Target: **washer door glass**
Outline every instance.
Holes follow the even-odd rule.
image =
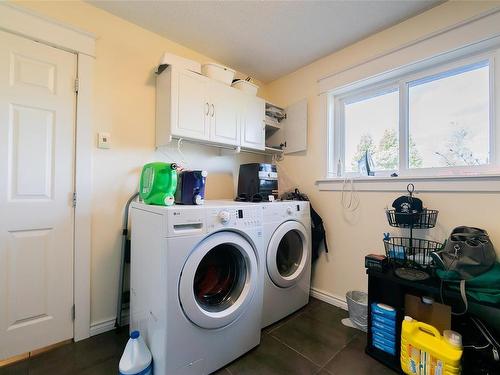
[[[244,237],[233,232],[218,232],[201,241],[192,251],[185,263],[180,276],[179,287],[179,299],[185,315],[195,324],[203,328],[221,328],[236,320],[246,309],[251,302],[258,283],[257,261],[254,248]]]
[[[247,266],[244,256],[238,248],[231,244],[226,243],[218,245],[209,251],[202,259],[195,273],[193,290],[196,300],[203,309],[213,312],[219,312],[225,310],[237,301],[243,290],[247,276]]]
[[[305,270],[307,264],[310,260],[309,241],[306,229],[301,223],[294,221],[287,221],[277,228],[270,240],[267,252],[267,265],[268,273],[271,279],[277,286],[285,288],[292,286],[298,282]]]

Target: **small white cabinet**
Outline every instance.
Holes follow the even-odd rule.
[[[234,88],[217,81],[210,81],[209,88],[209,100],[210,106],[209,111],[210,121],[209,140],[218,143],[239,146],[240,128],[240,124],[241,102],[240,97]]]
[[[205,140],[209,140],[209,120],[208,116],[209,110],[208,87],[209,82],[208,78],[190,71],[170,67],[157,76],[156,105],[156,145],[160,146],[168,144],[173,137]]]
[[[242,93],[242,103],[241,126],[241,147],[263,150],[265,149],[265,125],[264,121],[265,117],[265,101],[260,98]]]
[[[272,123],[266,122],[266,134],[265,139],[266,145],[266,149],[273,150],[277,150],[282,149],[285,154],[293,153],[307,150],[307,132],[308,114],[307,99],[304,99],[285,108],[284,112],[286,115],[285,119],[278,123]],[[266,105],[280,108],[268,103]]]

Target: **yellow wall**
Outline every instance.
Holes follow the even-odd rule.
[[[91,309],[91,322],[96,323],[114,319],[121,240],[120,231],[124,205],[129,196],[137,189],[138,175],[143,164],[149,161],[175,161],[180,162],[182,158],[174,146],[155,153],[154,147],[155,85],[154,68],[165,51],[203,62],[211,59],[83,2],[36,2],[18,2],[16,3],[49,17],[97,34],[95,73],[95,119],[93,131],[97,140],[97,131],[110,131],[113,145],[110,150],[93,149],[92,242]],[[186,144],[183,150],[189,168],[208,169],[207,197],[212,199],[233,198],[234,175],[240,163],[252,161],[261,161],[262,157],[249,154],[235,155],[228,151],[220,152],[214,148]]]
[[[319,212],[325,222],[330,250],[328,255],[323,254],[315,266],[313,276],[313,287],[343,299],[346,291],[351,289],[366,290],[366,277],[364,267],[364,256],[369,253],[383,253],[382,235],[391,230],[386,221],[384,211],[399,194],[383,192],[360,192],[360,206],[355,214],[344,211],[340,202],[341,192],[320,192],[314,182],[325,177],[326,165],[326,151],[325,147],[326,127],[321,112],[317,81],[321,77],[347,67],[474,16],[500,5],[498,2],[448,2],[388,29],[373,35],[344,49],[319,60],[265,86],[262,92],[264,97],[276,104],[286,106],[304,98],[308,99],[308,147],[307,151],[288,156],[279,164],[280,190],[285,190],[297,186],[309,195],[313,205]],[[458,225],[476,226],[488,229],[500,255],[500,220],[498,214],[500,207],[500,194],[454,193],[423,193],[419,195],[427,207],[440,210],[437,228],[431,232],[433,237],[442,240],[446,238],[451,228]]]

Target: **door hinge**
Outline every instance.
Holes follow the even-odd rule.
[[[79,91],[79,78],[77,77],[76,79],[75,77],[74,86],[75,93],[78,93]]]
[[[76,317],[76,311],[75,304],[73,304],[71,312],[72,316],[72,320],[74,321]]]
[[[72,206],[75,207],[76,207],[77,201],[77,193],[75,192],[73,192],[72,201]]]

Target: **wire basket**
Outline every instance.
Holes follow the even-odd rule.
[[[391,237],[388,239],[384,239],[384,244],[387,257],[389,261],[399,266],[403,266],[411,268],[422,269],[426,269],[433,266],[433,261],[431,255],[432,252],[442,249],[443,244],[435,241],[417,238],[399,237]]]
[[[386,210],[386,215],[390,226],[395,227],[404,228],[423,229],[427,229],[435,227],[437,220],[438,212],[440,211],[436,210],[424,209],[423,211],[414,213],[405,213],[397,212],[393,209],[388,209],[390,210]]]

